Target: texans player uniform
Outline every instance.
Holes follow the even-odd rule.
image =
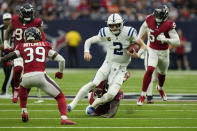
[[[22,109],[22,119],[25,123],[26,122],[28,121],[28,117],[26,105],[27,105],[28,89],[32,88],[33,87],[37,87],[39,88],[49,95],[53,97],[57,100],[58,104],[58,106],[61,116],[61,124],[74,124],[76,123],[69,120],[68,119],[66,115],[66,102],[64,94],[62,92],[54,80],[53,80],[46,74],[45,69],[46,59],[49,58],[55,61],[59,61],[59,70],[60,71],[55,74],[55,78],[58,77],[56,78],[62,79],[63,75],[63,70],[65,66],[65,62],[64,58],[55,51],[52,48],[51,44],[46,42],[42,40],[41,34],[39,29],[34,27],[33,27],[26,29],[25,33],[24,33],[26,41],[25,43],[22,43],[16,47],[16,50],[10,54],[9,54],[3,58],[3,61],[20,57],[23,59],[24,65],[24,74],[22,77],[22,81],[20,87],[19,93],[20,97],[20,105]]]
[[[68,109],[72,109],[75,107],[79,100],[80,100],[92,89],[99,85],[101,81],[106,80],[108,80],[109,88],[107,92],[100,98],[98,98],[87,108],[86,113],[89,114],[88,111],[89,107],[93,109],[98,107],[98,106],[110,101],[115,97],[121,87],[126,69],[131,60],[131,56],[127,54],[127,49],[131,43],[137,42],[137,33],[135,29],[136,28],[131,27],[123,26],[123,21],[120,15],[116,14],[111,14],[113,15],[110,15],[107,22],[108,26],[100,29],[98,35],[92,37],[86,40],[84,47],[84,54],[90,56],[89,49],[92,43],[104,42],[106,44],[107,52],[105,60],[102,65],[97,72],[95,76],[92,81],[82,87],[78,93],[73,101],[69,104]],[[111,28],[115,28],[119,27],[119,30],[114,30]]]
[[[40,18],[34,18],[33,14],[33,7],[31,4],[25,3],[26,4],[22,5],[19,11],[20,11],[20,15],[15,15],[13,16],[10,24],[7,31],[6,32],[6,36],[8,36],[8,38],[13,31],[14,35],[14,50],[19,45],[24,42],[24,31],[28,28],[32,27],[36,27],[40,29],[41,30],[43,30],[42,27],[43,23]],[[18,100],[18,89],[20,81],[21,74],[23,70],[23,63],[22,58],[18,58],[14,60],[14,76],[13,74],[14,84],[15,90],[13,94],[13,98],[12,100],[15,104]],[[41,32],[42,38],[42,40],[45,41],[46,39],[44,32],[43,31]],[[5,49],[7,46],[6,47],[7,40],[5,38],[4,44]]]
[[[143,82],[142,93],[137,103],[138,105],[142,105],[145,99],[147,89],[149,85],[152,78],[152,75],[155,69],[156,68],[157,68],[158,74],[158,82],[157,89],[160,94],[162,99],[165,101],[167,100],[167,97],[163,89],[164,81],[165,83],[165,78],[169,65],[169,50],[168,48],[169,44],[174,45],[179,45],[180,41],[177,33],[175,29],[177,25],[173,22],[167,19],[168,17],[168,10],[167,6],[163,5],[158,8],[156,8],[153,14],[148,16],[145,21],[142,25],[138,36],[140,39],[146,32],[148,35],[148,46],[149,44],[148,51],[148,55],[149,53],[148,60],[148,65],[147,70],[144,76]]]
[[[98,116],[102,115],[104,117],[109,117],[107,118],[114,117],[117,112],[120,102],[121,99],[123,99],[123,93],[120,89],[118,92],[118,93],[113,100],[97,107],[95,110],[95,115],[100,115]],[[89,104],[92,104],[96,98],[100,97],[107,92],[108,86],[107,82],[109,81],[106,80],[104,81],[103,81],[94,89],[97,89],[97,91],[94,91],[90,92],[88,96],[89,100]]]

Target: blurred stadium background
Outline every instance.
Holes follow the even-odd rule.
[[[106,26],[106,20],[110,13],[120,13],[123,17],[125,21],[125,25],[135,27],[138,32],[142,23],[145,19],[147,15],[153,12],[154,8],[161,4],[167,4],[170,10],[169,13],[169,19],[176,21],[177,29],[181,29],[185,38],[187,39],[187,43],[185,47],[191,69],[197,69],[197,61],[194,59],[197,58],[197,52],[195,51],[197,48],[196,39],[197,29],[196,31],[197,21],[197,0],[26,0],[28,2],[32,3],[35,8],[35,13],[36,17],[40,17],[44,22],[44,30],[46,33],[48,41],[52,42],[54,48],[60,52],[64,57],[66,59],[67,67],[71,67],[67,46],[67,39],[65,36],[67,32],[74,28],[80,33],[82,37],[82,41],[77,49],[77,54],[79,63],[74,67],[82,68],[93,67],[99,67],[102,63],[105,57],[105,51],[103,46],[99,44],[92,46],[91,51],[93,55],[93,59],[89,64],[83,60],[83,46],[86,39],[94,35],[98,34],[99,28]],[[5,12],[9,12],[13,14],[18,13],[18,10],[24,2],[24,0],[0,0],[0,16]],[[142,69],[144,68],[143,61],[144,60],[134,59],[129,66],[129,68],[135,68]],[[177,69],[176,63],[174,52],[175,51],[171,51],[171,56],[170,69]],[[46,67],[57,67],[57,64],[52,62],[48,62]]]

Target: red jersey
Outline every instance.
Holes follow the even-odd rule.
[[[24,33],[25,29],[32,27],[38,27],[36,28],[42,27],[43,23],[41,19],[40,18],[36,18],[31,21],[27,23],[24,23],[22,19],[18,16],[20,15],[14,15],[12,18],[11,23],[15,32],[14,35],[15,35],[14,40],[14,48],[21,43],[25,42],[24,41]]]
[[[171,30],[176,28],[176,24],[175,23],[170,21],[171,20],[167,20],[160,25],[158,27],[156,24],[155,17],[152,15],[148,15],[150,16],[147,16],[146,20],[145,20],[147,24],[150,31],[149,39],[150,43],[150,45],[149,45],[152,49],[159,50],[164,50],[168,49],[168,45],[167,43],[163,43],[162,45],[161,41],[159,41],[157,40],[157,36],[162,33],[164,33],[164,34],[166,38],[170,38],[168,32]]]
[[[49,50],[53,49],[51,44],[44,41],[39,41],[41,42],[31,43],[22,43],[21,45],[17,46],[16,50],[18,50],[20,54],[20,55],[23,59],[24,67],[24,74],[26,73],[38,71],[40,72],[44,72],[45,71],[45,67],[46,59],[48,55]]]

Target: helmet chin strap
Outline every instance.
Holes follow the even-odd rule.
[[[161,23],[162,21],[162,19],[155,18],[155,19],[157,23]]]
[[[30,18],[24,18],[25,21],[30,21],[32,19]]]

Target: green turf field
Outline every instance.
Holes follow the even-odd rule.
[[[72,120],[77,122],[77,125],[73,126],[65,126],[60,125],[59,113],[57,107],[56,101],[51,99],[50,100],[46,100],[42,103],[35,103],[36,99],[31,99],[28,101],[29,123],[22,123],[21,118],[21,111],[18,104],[12,104],[10,99],[0,99],[0,131],[4,131],[13,130],[17,131],[21,130],[26,131],[32,130],[43,131],[59,130],[96,131],[111,130],[115,131],[120,130],[126,130],[130,131],[135,130],[140,131],[144,130],[157,131],[186,131],[190,130],[195,131],[197,130],[197,101],[170,101],[166,102],[156,101],[154,105],[149,105],[137,106],[136,101],[126,100],[122,100],[117,115],[113,118],[109,119],[97,117],[90,117],[85,115],[85,109],[88,104],[87,100],[83,100],[71,113],[68,113],[68,117]],[[165,89],[167,94],[197,94],[197,72],[195,71],[185,72],[169,71],[168,75],[166,79]],[[75,95],[81,86],[91,80],[96,72],[97,71],[93,69],[87,70],[69,70],[67,69],[64,74],[64,79],[60,80],[54,79],[59,84],[65,95]],[[127,82],[123,84],[122,88],[123,92],[128,93],[141,93],[142,80],[144,71],[138,71],[130,70],[132,76]],[[0,73],[0,83],[2,83],[3,75],[2,70]],[[36,89],[31,90],[31,95],[36,95]],[[52,78],[54,78],[54,73],[49,73]],[[157,93],[154,88],[154,93]],[[42,95],[46,95],[43,92]],[[68,99],[68,104],[70,101]]]

